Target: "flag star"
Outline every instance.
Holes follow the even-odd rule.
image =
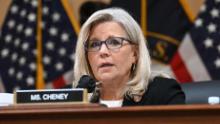
[[[217,28],[215,24],[211,23],[210,23],[207,28],[208,28],[208,32],[211,33],[216,32],[216,28]]]
[[[9,67],[8,73],[11,77],[12,76],[15,74],[15,69],[11,67],[10,69]]]
[[[217,58],[214,62],[214,63],[216,67],[216,68],[220,68],[220,58]]]
[[[35,49],[32,50],[33,55],[37,56],[35,55],[37,55],[37,50]]]
[[[201,27],[203,23],[203,20],[199,18],[199,20],[198,18],[195,22],[195,26],[197,27]]]
[[[213,18],[215,18],[219,17],[219,13],[218,9],[213,8],[210,13]]]
[[[220,45],[219,46],[218,44],[217,49],[220,54]]]
[[[74,53],[70,55],[70,58],[73,62],[75,59],[75,54]]]
[[[34,78],[32,76],[28,76],[26,80],[26,81],[29,87],[30,86],[34,85]]]
[[[15,61],[17,60],[18,56],[18,54],[17,53],[13,53],[11,57],[12,61],[16,62]]]
[[[21,57],[19,60],[19,64],[22,65],[23,65],[27,62],[26,61],[25,57]]]
[[[17,29],[18,32],[21,32],[23,29],[23,25],[22,24],[18,24]]]
[[[14,20],[10,20],[7,24],[10,29],[14,27],[15,25],[15,21]]]
[[[48,64],[47,65],[51,63],[51,58],[49,56],[45,55],[43,58],[43,59],[44,64]]]
[[[20,80],[23,78],[23,73],[22,72],[18,72],[16,75],[16,77],[19,81]]]
[[[2,58],[3,57],[7,57],[9,54],[9,50],[6,48],[2,50],[1,53]]]
[[[46,15],[49,13],[49,8],[46,6],[44,6],[43,9],[43,14]]]
[[[46,48],[49,50],[53,50],[54,48],[54,43],[50,41],[49,40],[46,44]]]
[[[44,29],[46,25],[47,24],[43,21],[41,21],[40,25],[42,29]]]
[[[49,30],[50,35],[55,36],[57,35],[58,31],[55,27],[51,27]]]
[[[12,39],[12,35],[8,34],[5,36],[5,41],[6,43],[10,43]]]
[[[14,14],[18,12],[18,6],[14,5],[11,7],[11,13]]]
[[[62,70],[63,66],[63,64],[59,62],[57,63],[56,63],[55,67],[58,71]]]
[[[45,70],[43,74],[44,78],[47,78],[48,74]]]
[[[53,13],[52,18],[52,20],[56,22],[60,20],[60,14],[56,12],[57,13]]]
[[[33,7],[37,7],[38,5],[38,1],[36,0],[32,0],[31,3],[31,4]]]
[[[37,70],[36,69],[36,64],[32,62],[32,63],[29,64],[29,68],[33,71]]]
[[[205,12],[207,7],[205,6],[207,5],[203,4],[200,9],[201,12]]]
[[[18,47],[20,44],[20,39],[16,38],[14,42],[15,47]]]
[[[21,17],[25,17],[27,12],[24,8],[23,11],[22,9],[20,13]]]
[[[209,38],[207,38],[204,42],[205,47],[208,48],[213,46],[213,40]]]
[[[22,44],[22,48],[25,52],[29,47],[29,44],[26,42]]]
[[[69,36],[68,33],[62,33],[61,36],[61,40],[64,42],[69,40]]]
[[[31,36],[33,32],[31,28],[30,29],[29,27],[25,29],[25,33],[26,37]]]
[[[59,54],[62,56],[64,56],[66,53],[66,49],[64,48],[60,48],[59,50]]]
[[[28,20],[31,22],[35,21],[36,19],[36,15],[34,13],[30,13],[28,16]]]

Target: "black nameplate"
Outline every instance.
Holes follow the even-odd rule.
[[[76,89],[54,89],[36,90],[17,90],[15,93],[15,101],[17,104],[24,103],[56,103],[65,102],[80,103],[84,103],[88,102],[87,97],[87,91],[86,89],[78,88]]]

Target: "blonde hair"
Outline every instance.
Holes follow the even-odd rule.
[[[75,81],[74,81],[73,85],[76,86],[79,80],[82,75],[88,75],[93,76],[87,60],[86,52],[84,48],[84,42],[88,40],[92,27],[98,24],[109,21],[113,21],[116,22],[122,26],[127,34],[129,40],[133,42],[138,45],[138,59],[135,70],[133,72],[132,70],[132,75],[131,79],[127,82],[127,86],[126,91],[124,91],[125,95],[130,97],[134,99],[137,96],[141,98],[147,87],[148,86],[151,72],[151,63],[150,56],[148,50],[146,46],[146,40],[140,27],[136,21],[124,10],[119,8],[110,8],[106,9],[100,10],[92,14],[84,24],[82,27],[78,37],[75,56],[74,73],[74,77]]]

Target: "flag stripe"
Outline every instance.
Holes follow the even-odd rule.
[[[56,88],[60,88],[65,86],[65,81],[63,77],[64,76],[60,76],[60,77],[54,80],[53,83],[53,88],[58,89]]]
[[[173,71],[177,80],[180,82],[191,82],[192,80],[192,79],[183,61],[178,53],[176,54],[175,54],[170,64]]]
[[[75,80],[73,78],[73,70],[66,72],[63,77],[67,86],[68,85],[70,84],[71,86],[73,82],[71,81]]]
[[[183,41],[181,46],[180,47],[178,53],[179,51],[180,56],[185,64],[187,69],[188,69],[189,72],[192,77],[193,80],[196,81],[209,80],[211,79],[209,74],[206,69],[202,61],[195,48],[193,42],[192,44],[192,40],[189,34],[187,34]]]

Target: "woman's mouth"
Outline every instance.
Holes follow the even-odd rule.
[[[104,63],[100,65],[99,68],[105,68],[112,67],[114,65],[110,63]]]

